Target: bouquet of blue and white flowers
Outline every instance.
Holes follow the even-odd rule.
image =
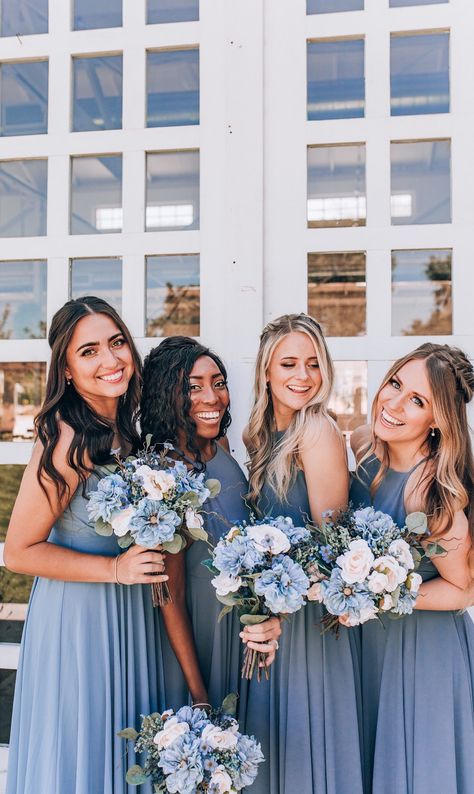
[[[219,619],[236,607],[241,614],[239,619],[244,626],[263,622],[273,615],[296,613],[305,604],[310,585],[307,569],[315,562],[314,545],[311,531],[304,527],[295,527],[291,518],[281,516],[276,518],[267,517],[262,520],[247,524],[234,525],[213,550],[213,559],[203,563],[215,574],[212,581],[218,599],[223,605]],[[260,681],[262,666],[268,679],[268,669],[265,664],[265,655],[248,648],[245,653],[242,677],[251,678],[256,666],[258,679]]]
[[[337,628],[339,624],[349,627],[362,624],[383,614],[398,617],[412,612],[422,578],[416,571],[421,559],[420,540],[427,532],[427,519],[424,513],[419,512],[408,514],[404,527],[398,527],[389,515],[370,507],[349,511],[334,516],[327,514],[321,526],[317,528],[317,568],[312,571],[313,582],[309,597],[322,603],[331,617],[326,622],[328,627]],[[437,554],[441,547],[435,544]]]
[[[220,490],[219,480],[205,478],[204,474],[188,470],[183,462],[171,458],[168,453],[174,448],[169,444],[164,444],[160,452],[150,445],[151,436],[148,436],[144,450],[123,460],[117,457],[114,472],[104,477],[98,482],[97,489],[90,494],[87,509],[90,519],[94,521],[96,532],[102,535],[116,534],[120,548],[126,548],[133,543],[155,550],[158,546],[170,553],[177,553],[186,546],[187,539],[208,541],[200,510],[207,499],[218,494]],[[154,606],[167,604],[170,600],[169,588],[165,582],[151,585]]]
[[[135,742],[135,751],[147,754],[144,766],[134,765],[127,771],[126,780],[131,785],[140,785],[151,779],[156,794],[166,793],[195,794],[202,792],[209,794],[234,794],[253,784],[258,772],[258,766],[264,759],[260,746],[254,738],[240,733],[238,722],[234,719],[236,696],[231,695],[226,698],[221,709],[208,715],[203,709],[184,706],[175,713],[171,709],[160,714],[156,713],[143,717],[140,733],[131,728],[121,731],[119,735]],[[226,706],[229,702],[231,713],[227,713]]]

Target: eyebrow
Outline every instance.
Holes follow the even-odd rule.
[[[190,375],[189,378],[192,379],[203,380],[204,376]],[[220,372],[219,372],[211,375],[212,378],[222,377],[223,378],[224,377],[222,373]]]
[[[299,357],[293,356],[285,356],[280,360],[297,360],[298,358]],[[318,359],[317,355],[313,355],[308,357],[307,360],[315,359],[317,360]]]
[[[98,346],[101,343],[98,341],[90,341],[92,342],[85,343],[81,345],[77,348],[76,353],[85,348],[88,347]],[[117,338],[120,337],[124,337],[124,334],[122,332],[118,332],[110,337],[108,340],[109,343],[113,341]]]
[[[426,397],[421,393],[416,391],[412,391],[412,395],[413,394],[421,398],[426,402],[429,404],[430,402],[428,398]],[[403,382],[398,374],[393,375],[399,382],[403,387]]]

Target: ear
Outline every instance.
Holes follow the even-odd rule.
[[[70,371],[67,366],[65,369],[65,377],[67,380],[71,380],[72,378]]]

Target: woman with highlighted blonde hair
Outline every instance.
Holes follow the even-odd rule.
[[[474,794],[474,624],[464,609],[473,603],[474,549],[474,463],[467,417],[467,406],[474,394],[474,368],[462,350],[446,345],[427,343],[395,362],[384,379],[373,401],[372,426],[361,428],[353,433],[353,444],[358,460],[357,477],[350,488],[353,506],[373,504],[375,508],[389,513],[401,527],[408,512],[423,511],[428,516],[429,542],[436,556],[423,558],[413,586],[419,587],[414,612],[397,621],[372,621],[362,626],[362,690],[366,792],[376,794],[427,794],[433,792]]]
[[[282,625],[282,635],[269,680],[242,682],[240,717],[246,731],[259,736],[267,763],[250,791],[260,794],[286,794],[297,790],[301,794],[361,794],[362,784],[358,707],[360,678],[358,648],[359,633],[341,627],[338,639],[330,633],[322,633],[321,620],[323,613],[320,603],[311,602]],[[320,521],[325,510],[345,508],[348,500],[348,474],[343,437],[326,409],[334,380],[333,365],[319,324],[306,314],[289,314],[270,322],[262,332],[256,364],[254,403],[244,437],[249,455],[249,501],[259,516],[290,516],[296,525]],[[245,644],[253,639],[249,626],[240,634]]]

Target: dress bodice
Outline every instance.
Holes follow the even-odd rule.
[[[281,515],[291,517],[295,526],[300,526],[304,525],[311,520],[311,514],[305,475],[303,470],[299,469],[288,491],[286,500],[281,500],[277,495],[273,489],[268,483],[264,483],[259,502],[259,508],[263,515],[275,517]],[[276,446],[285,433],[282,431],[278,431],[274,433],[274,446]]]

